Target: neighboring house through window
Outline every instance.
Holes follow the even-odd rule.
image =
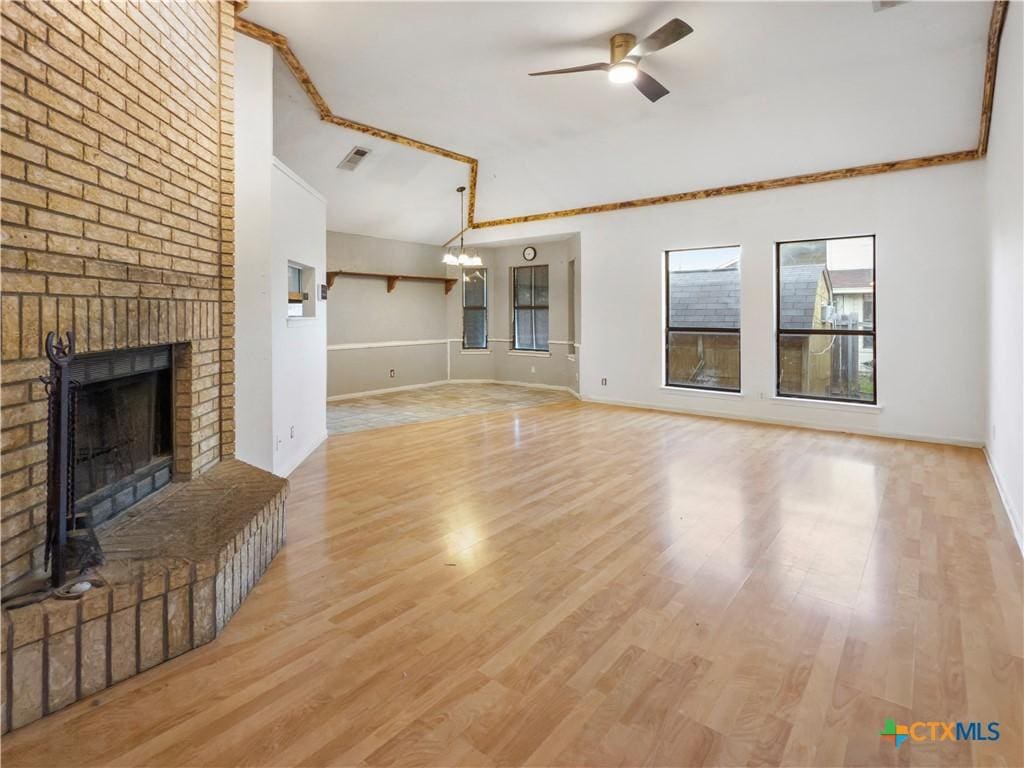
[[[513,349],[524,351],[549,351],[549,312],[548,265],[513,268]]]
[[[669,386],[738,392],[740,388],[740,250],[739,246],[672,251],[666,253],[665,385]]]
[[[463,349],[486,349],[488,345],[487,340],[487,271],[484,267],[463,268],[462,274],[463,294]]]
[[[869,403],[876,403],[874,236],[777,243],[777,394],[781,396]]]

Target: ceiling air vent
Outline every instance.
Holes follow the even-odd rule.
[[[361,147],[354,147],[336,167],[343,170],[354,171],[370,152],[369,149]]]
[[[903,4],[907,0],[874,0],[873,5],[873,11],[878,12]]]

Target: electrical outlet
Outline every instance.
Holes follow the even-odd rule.
[[[532,365],[531,366],[531,374],[535,374],[536,372],[536,367]]]
[[[295,428],[293,424],[290,428],[290,438],[294,440],[295,434]]]
[[[601,385],[603,386],[607,386],[607,378],[602,377],[601,380]]]
[[[396,373],[395,369],[390,369],[389,372],[389,378],[395,378],[396,374]]]

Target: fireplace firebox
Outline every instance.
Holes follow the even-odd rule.
[[[95,527],[171,481],[173,454],[173,412],[172,347],[168,345],[77,356],[69,366],[71,378],[78,383],[75,421],[74,478],[75,513],[89,527]]]

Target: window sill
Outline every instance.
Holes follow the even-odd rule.
[[[744,398],[743,392],[734,392],[694,388],[681,386],[661,385],[663,391],[684,395],[696,395],[702,397],[706,397],[735,400]]]
[[[777,404],[792,405],[800,407],[833,410],[841,410],[867,414],[878,415],[883,409],[882,405],[867,403],[861,403],[841,402],[808,398],[801,398],[772,396],[771,400]]]
[[[492,350],[488,349],[471,349],[462,348],[460,350],[460,354],[467,355],[477,355],[490,354]]]
[[[550,351],[540,351],[518,350],[510,349],[507,354],[514,356],[520,356],[535,357],[550,358],[551,355]]]

